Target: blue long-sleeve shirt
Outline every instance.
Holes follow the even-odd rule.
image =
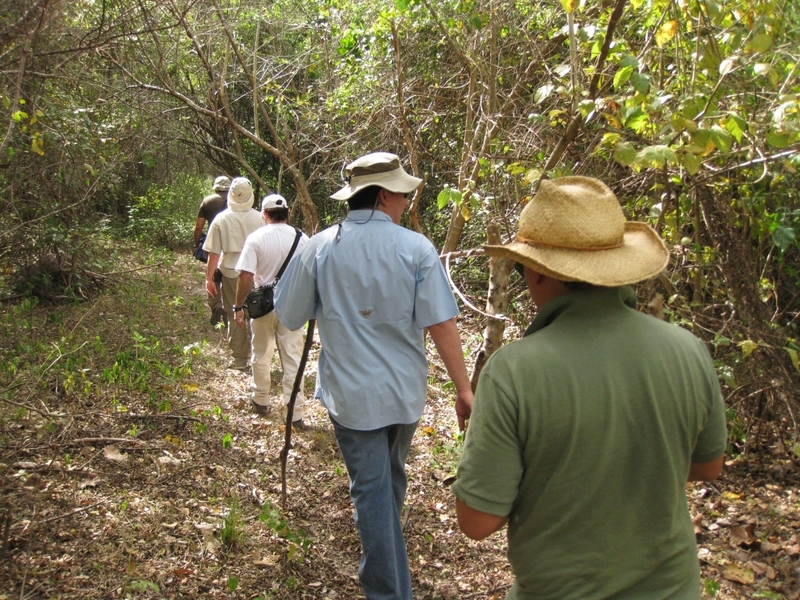
[[[379,211],[352,210],[340,226],[334,226],[312,237],[301,253],[292,260],[276,289],[275,308],[279,320],[291,329],[297,329],[312,317],[317,320],[322,347],[319,360],[316,395],[338,423],[350,429],[371,430],[398,423],[410,424],[422,416],[427,390],[427,363],[424,344],[424,328],[452,319],[459,311],[437,252],[426,237],[394,224],[388,215]]]

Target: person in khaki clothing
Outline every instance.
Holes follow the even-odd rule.
[[[247,372],[250,352],[250,327],[236,327],[233,310],[235,305],[237,281],[239,273],[235,268],[248,235],[264,225],[259,212],[253,208],[254,196],[251,183],[247,178],[237,177],[232,181],[228,194],[228,207],[215,218],[209,229],[203,248],[209,253],[206,274],[206,291],[214,297],[221,295],[223,308],[227,319],[227,338],[233,361],[228,367]],[[215,272],[218,267],[222,275],[220,289],[214,281]]]

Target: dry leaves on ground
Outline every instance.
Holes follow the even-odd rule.
[[[181,347],[205,339],[209,342],[187,381],[161,388],[157,400],[170,410],[156,412],[135,395],[87,402],[78,395],[63,392],[42,401],[58,409],[59,417],[47,419],[36,413],[2,423],[0,530],[3,534],[3,558],[0,562],[0,598],[187,598],[362,599],[357,574],[359,548],[344,466],[325,413],[313,402],[304,421],[312,427],[296,432],[287,463],[288,495],[286,510],[281,510],[280,454],[285,435],[277,402],[266,418],[249,413],[247,375],[221,367],[228,362],[222,336],[199,317],[190,322],[154,323],[153,330]],[[785,454],[729,460],[722,480],[713,484],[689,484],[686,491],[697,534],[705,596],[726,600],[757,597],[796,600],[800,597],[800,498],[798,466]],[[403,517],[416,599],[503,599],[512,580],[505,556],[505,540],[501,532],[478,544],[458,533],[449,489],[458,455],[455,415],[444,371],[433,353],[429,402],[408,461],[409,487]],[[203,311],[201,278],[185,274],[185,304],[195,303],[197,316]],[[307,394],[313,381],[315,346],[307,372]],[[280,389],[277,354],[273,382]],[[177,266],[191,273],[184,261]]]

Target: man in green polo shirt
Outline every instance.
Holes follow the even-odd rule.
[[[703,343],[688,331],[637,311],[631,284],[655,276],[665,268],[670,256],[660,237],[645,223],[627,222],[613,192],[599,180],[583,177],[567,177],[542,182],[534,199],[521,211],[517,238],[505,246],[485,246],[487,254],[516,260],[539,312],[522,339],[502,347],[490,358],[481,374],[454,491],[460,528],[471,538],[480,540],[508,524],[508,557],[516,579],[506,599],[699,599],[700,579],[695,538],[685,496],[686,480],[714,480],[720,475],[727,436],[723,400],[710,355]]]

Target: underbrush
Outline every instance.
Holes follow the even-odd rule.
[[[40,219],[32,219],[21,227],[17,227],[8,247],[0,253],[0,299],[12,302],[26,300],[53,305],[84,302],[93,299],[101,292],[124,281],[124,275],[163,260],[167,251],[190,247],[199,203],[210,190],[211,181],[184,175],[167,188],[152,186],[145,195],[131,198],[125,217],[101,214],[80,217],[57,212]],[[152,250],[141,251],[146,246]]]
[[[203,314],[202,298],[179,285],[172,272],[175,268],[173,254],[131,243],[124,250],[117,245],[115,270],[106,274],[107,279],[114,279],[114,285],[79,304],[58,305],[42,303],[34,296],[6,308],[0,319],[0,400],[14,407],[17,415],[38,415],[49,423],[47,429],[58,430],[73,409],[93,408],[116,414],[137,410],[168,412],[176,395],[197,361],[203,359],[206,342],[201,340],[187,346],[181,343],[179,334],[184,320]],[[123,255],[137,255],[137,260],[124,260]],[[7,425],[8,411],[1,424]]]
[[[161,188],[154,185],[150,187],[145,195],[134,198],[129,209],[125,226],[126,233],[135,239],[154,245],[170,249],[180,248],[190,244],[199,206],[202,199],[212,192],[212,181],[185,175],[168,188]]]

